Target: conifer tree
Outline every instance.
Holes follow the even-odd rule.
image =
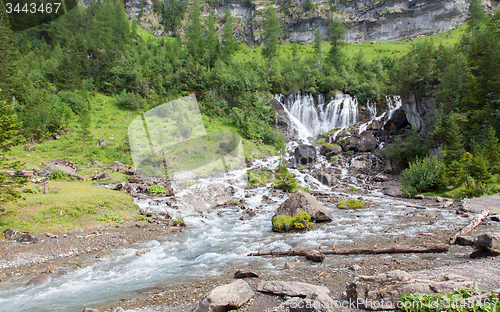
[[[12,92],[11,87],[13,70],[14,68],[18,53],[14,43],[15,38],[10,26],[9,20],[2,1],[0,1],[0,89],[4,90],[0,94],[0,100],[4,100],[8,101],[12,100]]]
[[[188,41],[188,51],[193,58],[195,62],[200,60],[204,50],[204,40],[202,37],[202,32],[201,15],[200,6],[198,0],[194,0],[193,7],[191,12],[189,16],[189,19],[191,23],[186,32]]]
[[[341,21],[335,18],[331,23],[327,30],[327,38],[331,45],[329,52],[328,59],[332,64],[338,65],[339,60],[340,56],[340,49],[343,43],[344,35],[345,37],[346,28],[343,26]]]
[[[267,8],[267,9],[264,15],[264,26],[263,24],[264,31],[263,38],[263,42],[265,46],[261,53],[265,56],[270,59],[278,55],[278,42],[279,38],[282,33],[279,20],[276,14],[275,8],[271,6]]]
[[[494,171],[496,174],[496,171],[500,170],[500,147],[499,140],[496,136],[496,133],[493,127],[490,127],[488,130],[487,137],[484,144],[483,150],[483,154],[489,165],[489,169]]]
[[[317,28],[315,32],[315,33],[314,45],[316,54],[319,58],[321,55],[321,45],[322,41],[321,32],[320,28]]]
[[[222,49],[224,57],[228,58],[229,57],[233,54],[236,48],[236,43],[234,38],[233,27],[233,21],[231,13],[229,9],[226,9],[225,14],[224,21],[225,19],[225,24],[223,34],[223,40],[222,42],[224,47]]]
[[[207,68],[209,68],[210,69],[215,62],[217,58],[219,39],[217,34],[217,30],[215,24],[215,17],[213,13],[214,12],[210,12],[209,17],[207,21],[206,31],[207,45],[208,61]]]

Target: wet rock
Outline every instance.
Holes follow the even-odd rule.
[[[454,292],[454,288],[466,288],[475,287],[475,283],[466,278],[454,274],[442,273],[433,277],[418,275],[410,275],[409,273],[399,270],[396,270],[372,276],[359,276],[355,278],[353,282],[347,285],[347,297],[356,302],[360,303],[359,308],[374,310],[394,310],[401,296],[406,293],[450,293]],[[379,304],[384,301],[384,305]]]
[[[386,188],[382,191],[385,195],[395,197],[402,197],[403,194],[402,193],[399,188],[395,187],[388,187],[390,188]]]
[[[41,275],[31,278],[26,284],[27,286],[34,285],[42,284],[48,280],[48,276],[46,275]]]
[[[476,241],[474,238],[467,236],[459,236],[458,238],[457,236],[456,244],[464,246],[474,246]]]
[[[239,308],[254,296],[254,294],[249,284],[242,280],[238,280],[229,284],[223,285],[215,288],[198,303],[193,312],[222,312]]]
[[[477,240],[475,242],[475,246],[476,250],[470,255],[471,258],[475,258],[483,256],[496,256],[500,255],[500,233],[485,233],[487,234],[482,234],[478,236]]]
[[[277,295],[296,297],[300,297],[304,298],[308,296],[313,294],[322,292],[326,294],[330,294],[330,290],[327,287],[314,285],[301,282],[272,281],[263,281],[258,284],[256,290],[265,293],[271,293]]]
[[[332,179],[331,175],[325,172],[319,172],[315,174],[314,177],[323,184],[328,186],[331,185],[332,181]]]
[[[91,163],[93,167],[100,168],[104,167],[104,164],[103,163],[99,161],[93,160]]]
[[[333,221],[329,211],[319,202],[311,195],[301,190],[295,190],[276,210],[273,218],[278,215],[282,215],[295,216],[303,210],[308,213],[311,217],[311,222],[328,222]]]
[[[400,109],[395,112],[394,113],[384,126],[384,130],[388,131],[392,131],[399,130],[405,127],[410,125],[403,110]]]
[[[361,270],[361,266],[355,264],[350,266],[349,267],[348,269],[352,271],[357,271]]]
[[[314,251],[313,251],[306,253],[306,259],[310,260],[314,262],[323,262],[325,258],[324,254],[321,252],[316,250]]]
[[[360,138],[356,141],[355,145],[356,149],[362,152],[366,152],[371,151],[377,148],[377,143],[376,139],[370,131],[364,131],[360,136]]]
[[[9,229],[7,229],[3,231],[4,237],[9,240],[14,240],[20,242],[35,242],[39,240],[36,236],[34,236],[27,232],[23,232],[15,230]]]
[[[258,278],[259,277],[256,273],[249,271],[243,271],[239,270],[234,274],[234,278],[243,278],[254,277]]]
[[[85,312],[100,312],[98,310],[89,308],[86,308],[82,311]]]
[[[373,179],[374,181],[379,182],[384,182],[388,180],[388,177],[385,175],[381,174],[377,174]]]
[[[359,160],[354,160],[352,163],[352,167],[355,169],[363,169],[367,167],[367,165],[365,161]]]
[[[314,146],[310,145],[301,144],[295,149],[294,154],[295,159],[297,163],[302,164],[306,164],[314,162],[316,158],[316,150]]]
[[[108,172],[107,171],[103,171],[103,172],[97,174],[92,177],[92,180],[99,180],[107,178],[110,176]]]
[[[369,127],[369,129],[374,130],[380,130],[382,129],[384,124],[383,123],[382,121],[378,120],[374,120]]]

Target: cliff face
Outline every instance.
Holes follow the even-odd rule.
[[[251,0],[219,0],[219,2],[199,0],[203,7],[203,15],[207,16],[209,11],[215,12],[216,17],[221,18],[225,15],[226,8],[230,10],[234,20],[234,29],[237,39],[251,45],[256,45],[260,44],[264,11],[270,6],[275,7],[283,28],[286,42],[313,42],[315,29],[320,28],[324,38],[329,23],[334,17],[342,20],[347,28],[346,41],[351,42],[359,42],[369,40],[396,40],[404,38],[437,33],[451,29],[466,20],[469,0],[316,0],[309,11],[305,11],[306,0],[255,1]],[[158,36],[164,35],[158,22],[159,18],[152,10],[152,0],[125,0],[126,9],[130,19],[136,19],[142,4],[144,15],[141,19],[141,26],[151,31]],[[486,10],[491,10],[499,4],[498,0],[483,0]],[[184,20],[178,28],[182,34],[187,27],[186,14]],[[188,0],[188,12],[192,1]]]

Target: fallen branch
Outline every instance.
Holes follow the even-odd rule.
[[[407,253],[422,253],[441,252],[445,252],[449,250],[449,244],[439,243],[441,244],[423,245],[411,246],[405,245],[385,247],[373,248],[363,248],[343,249],[321,250],[324,255],[335,254],[343,255],[354,254],[384,254]],[[307,256],[305,255],[311,251],[301,249],[299,250],[294,250],[290,249],[289,251],[277,251],[263,252],[251,253],[246,256]]]
[[[469,233],[473,230],[488,216],[489,212],[489,211],[485,209],[480,213],[475,215],[473,219],[469,225],[463,228],[456,234],[451,238],[449,244],[452,245],[454,244],[459,236],[465,235]]]

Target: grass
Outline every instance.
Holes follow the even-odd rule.
[[[9,213],[0,218],[0,232],[8,228],[29,232],[35,234],[80,228],[87,228],[99,223],[110,222],[121,222],[125,220],[133,219],[138,215],[137,208],[131,197],[123,193],[93,186],[88,182],[66,181],[48,181],[49,189],[48,193],[44,195],[42,186],[30,183],[24,187],[29,191],[21,195],[25,198],[5,205],[6,209]]]
[[[361,200],[353,199],[345,200],[347,199],[340,199],[337,205],[338,208],[343,209],[357,209],[365,207],[365,202]]]
[[[431,40],[437,45],[441,44],[445,45],[451,45],[457,42],[467,26],[464,23],[456,28],[442,33],[430,36],[425,36],[395,41],[378,41],[374,44],[370,41],[359,43],[346,43],[344,47],[344,53],[351,60],[360,53],[369,61],[377,58],[381,59],[385,57],[392,58],[401,56],[413,49],[414,44],[427,40]],[[240,44],[239,49],[235,56],[235,59],[244,62],[255,60],[259,62],[264,62],[265,60],[262,56],[262,46],[251,48],[244,44]],[[297,55],[303,57],[315,56],[314,44],[300,44],[298,47]],[[281,57],[292,59],[293,44],[289,43],[285,43],[280,45],[279,49]],[[323,57],[325,57],[331,46],[329,42],[323,42],[321,46]]]

